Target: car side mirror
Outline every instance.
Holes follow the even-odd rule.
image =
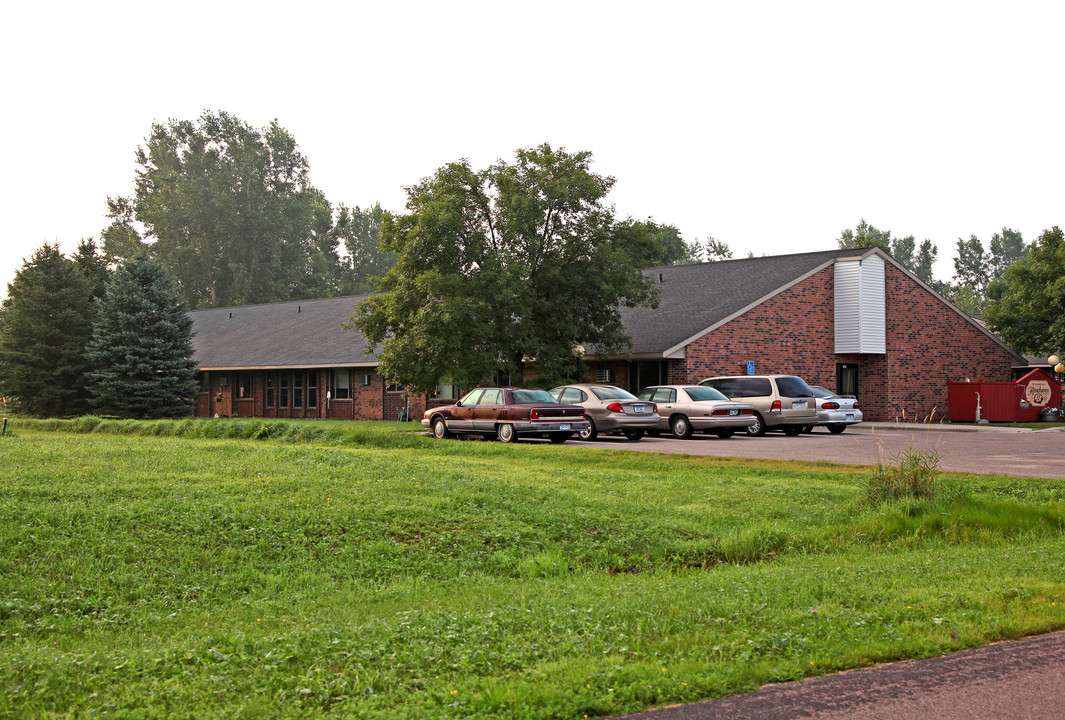
[[[461,400],[455,402],[455,406],[460,407],[462,406],[462,404]]]

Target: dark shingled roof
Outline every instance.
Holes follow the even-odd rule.
[[[365,341],[361,333],[340,327],[353,315],[353,307],[366,296],[355,296],[200,310],[192,312],[194,356],[201,369],[377,365],[376,359],[365,351]]]
[[[623,321],[632,338],[632,354],[637,355],[660,354],[674,349],[727,319],[841,257],[858,257],[870,253],[870,249],[836,249],[827,251],[768,257],[740,259],[688,265],[659,267],[648,271],[657,282],[661,294],[658,308],[622,308]]]
[[[632,337],[633,356],[657,357],[682,351],[684,344],[842,257],[862,257],[877,251],[869,249],[837,249],[827,251],[655,268],[647,271],[658,283],[661,294],[658,308],[621,308],[623,322]],[[376,366],[376,358],[365,350],[365,340],[360,333],[340,327],[353,315],[353,307],[366,296],[341,297],[192,311],[194,356],[201,370],[301,367]]]

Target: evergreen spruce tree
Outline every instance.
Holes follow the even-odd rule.
[[[94,407],[98,413],[128,418],[157,418],[191,415],[197,388],[197,367],[193,358],[191,321],[176,283],[160,262],[142,254],[125,262],[117,268],[98,307],[97,318],[87,355],[93,367],[88,374]]]
[[[85,348],[91,335],[93,312],[90,285],[75,262],[65,257],[54,244],[43,244],[24,265],[9,284],[7,297],[0,306],[0,393],[16,397],[25,411],[39,416],[57,416],[84,413],[88,408],[88,395],[85,389]]]

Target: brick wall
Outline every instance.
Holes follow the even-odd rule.
[[[936,420],[945,419],[947,411],[947,381],[966,378],[996,382],[1009,382],[1011,361],[1009,353],[979,330],[895,268],[889,264],[886,281],[888,320],[886,384],[890,387],[885,419],[922,420],[929,417]]]
[[[867,420],[900,420],[943,419],[946,414],[947,381],[966,377],[996,381],[1010,380],[1010,354],[932,294],[889,263],[886,267],[886,355],[838,355],[834,353],[834,270],[830,267],[794,286],[689,345],[683,367],[677,372],[678,382],[696,382],[714,375],[746,374],[745,361],[753,360],[757,374],[786,373],[799,375],[812,384],[836,388],[837,363],[857,363],[859,370],[859,398]]]

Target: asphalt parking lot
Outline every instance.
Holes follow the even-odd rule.
[[[571,440],[568,445],[720,457],[735,457],[759,459],[816,461],[861,465],[876,465],[878,461],[891,462],[893,457],[910,446],[921,451],[938,450],[941,470],[986,474],[1065,479],[1065,423],[1048,423],[1048,428],[1035,430],[1013,428],[883,423],[863,423],[835,436],[822,429],[795,437],[787,437],[780,433],[768,433],[762,437],[735,436],[724,440],[710,435],[695,435],[691,440],[678,440],[669,435],[645,438],[638,442],[630,442],[619,436],[602,436],[594,442]]]

